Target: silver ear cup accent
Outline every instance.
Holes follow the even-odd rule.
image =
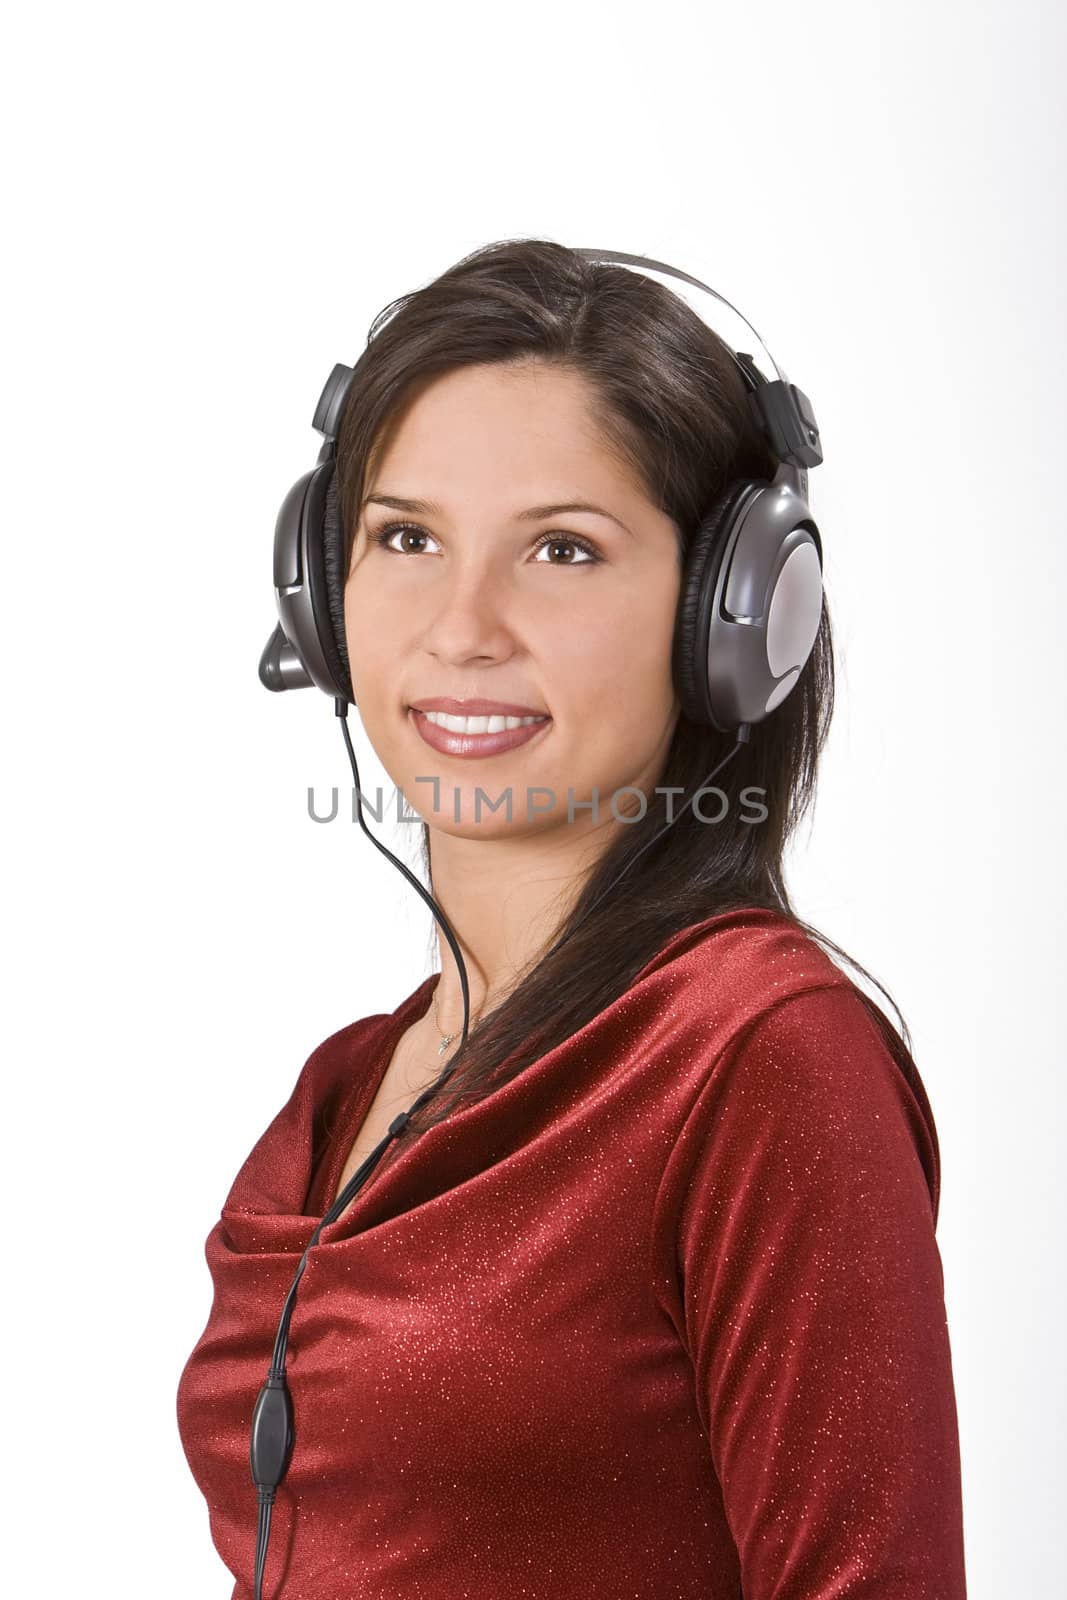
[[[780,702],[784,700],[795,684],[799,677],[799,669],[793,669],[787,676],[780,681],[765,702],[765,714],[774,709]]]
[[[822,610],[822,569],[814,544],[806,541],[793,550],[782,567],[777,579],[768,613],[766,628],[767,659],[772,675],[777,678],[792,667],[800,671],[809,656],[817,634]]]

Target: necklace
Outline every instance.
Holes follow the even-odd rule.
[[[436,1025],[441,1038],[438,1047],[438,1054],[443,1055],[445,1051],[457,1036],[456,1034],[444,1034],[441,1029],[437,1007],[437,986],[435,986],[432,997],[432,1005]],[[474,1018],[476,1022],[479,1012]]]

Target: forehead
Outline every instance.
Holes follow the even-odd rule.
[[[379,491],[439,501],[460,490],[470,492],[472,484],[488,496],[505,494],[510,500],[525,493],[545,499],[550,494],[641,493],[641,484],[596,421],[597,395],[588,381],[573,369],[542,361],[527,360],[505,364],[479,364],[428,377],[409,393],[372,450],[365,479],[365,494]]]

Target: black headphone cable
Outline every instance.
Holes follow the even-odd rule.
[[[263,1584],[275,1492],[287,1472],[295,1440],[292,1401],[287,1382],[285,1362],[291,1316],[309,1250],[317,1243],[322,1229],[342,1214],[384,1155],[391,1141],[401,1133],[412,1115],[438,1091],[450,1075],[467,1040],[469,1028],[469,985],[465,966],[454,931],[434,899],[405,864],[372,834],[363,817],[358,769],[347,720],[348,702],[338,695],[334,702],[354,778],[357,819],[366,836],[403,874],[422,897],[441,926],[457,964],[463,998],[464,1014],[459,1053],[407,1109],[393,1120],[380,1144],[369,1154],[315,1228],[304,1251],[284,1303],[267,1378],[258,1395],[252,1415],[250,1450],[251,1476],[257,1492],[257,1531],[254,1598],[263,1600]],[[546,954],[554,954],[644,852],[661,837],[750,738],[751,724],[741,723],[735,731],[735,741],[676,814],[648,840],[594,900],[570,930],[556,941]]]

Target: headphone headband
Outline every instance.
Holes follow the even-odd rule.
[[[592,262],[621,265],[652,280],[661,275],[692,286],[725,305],[749,328],[767,355],[777,376],[772,381],[762,372],[751,354],[737,350],[689,295],[668,284],[663,285],[691,309],[719,339],[745,381],[753,417],[780,463],[797,470],[785,475],[804,498],[808,494],[806,469],[821,463],[823,459],[819,430],[810,399],[791,382],[751,322],[724,296],[694,276],[655,259],[623,252],[574,247],[574,253]],[[317,403],[311,426],[328,441],[335,441],[354,369],[339,363],[334,366]]]
[[[764,350],[779,380],[788,381],[785,373],[779,366],[771,351],[747,317],[721,294],[694,276],[670,265],[650,258],[625,252],[573,247],[573,253],[580,255],[589,261],[623,265],[638,268],[643,276],[665,275],[688,284],[715,298],[728,307],[748,327]],[[722,341],[751,386],[753,378],[738,359],[731,340],[726,339],[722,331],[708,320],[704,312],[693,305],[690,297],[668,283],[667,288],[691,307]],[[768,381],[766,376],[757,369],[758,379]],[[749,356],[745,359],[752,364],[753,358]]]
[[[624,252],[575,247],[573,252],[590,261],[622,265],[652,279],[662,275],[692,286],[727,306],[750,330],[767,355],[777,376],[772,381],[761,371],[752,355],[737,350],[692,298],[671,284],[662,285],[684,302],[719,339],[741,373],[750,392],[748,398],[752,414],[780,463],[797,470],[783,475],[804,499],[807,495],[807,468],[820,464],[823,459],[819,429],[810,400],[788,378],[751,322],[723,295],[695,277],[664,262]]]

